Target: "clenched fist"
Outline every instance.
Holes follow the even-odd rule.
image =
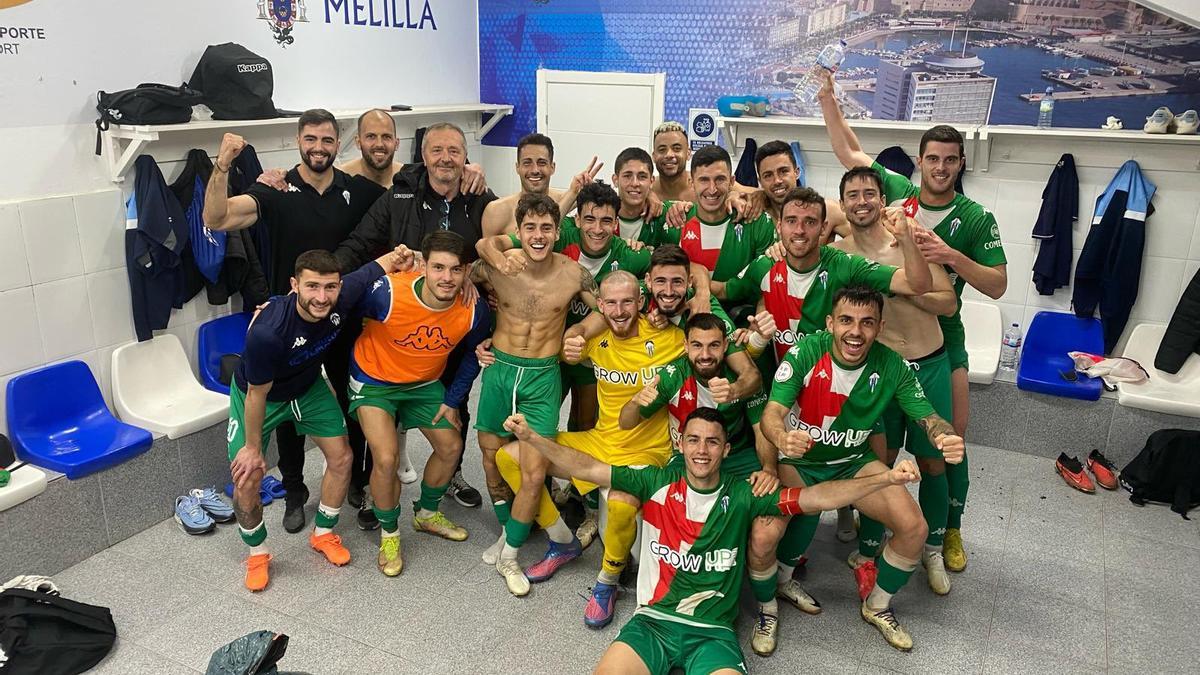
[[[528,260],[521,250],[513,250],[505,253],[503,264],[502,264],[499,271],[506,276],[513,277],[518,276],[526,268]]]
[[[515,436],[518,440],[528,442],[535,434],[528,425],[523,414],[518,413],[508,417],[503,424],[504,428]]]
[[[725,404],[733,401],[731,386],[729,380],[725,378],[713,378],[709,380],[708,387],[715,403],[720,404]]]
[[[239,135],[231,133],[225,133],[222,140],[216,163],[217,168],[222,171],[228,172],[232,162],[238,157],[246,145],[244,138]]]
[[[569,363],[575,364],[582,360],[584,349],[586,345],[586,339],[580,335],[573,335],[564,339],[563,346],[563,358]]]
[[[888,473],[888,477],[892,485],[902,485],[919,481],[920,479],[920,473],[916,465],[910,460],[900,460]]]
[[[780,448],[780,452],[787,457],[800,458],[811,448],[812,443],[812,439],[808,432],[800,429],[796,429],[785,432],[782,446]]]
[[[937,448],[942,451],[944,460],[947,464],[958,464],[963,461],[965,453],[965,444],[964,439],[960,436],[952,434],[944,434],[936,439]]]
[[[650,405],[656,400],[658,393],[657,387],[660,379],[657,374],[646,382],[645,386],[633,397],[638,406],[643,407]]]
[[[748,325],[751,330],[757,333],[764,339],[769,341],[773,339],[777,331],[777,325],[774,316],[768,311],[765,310],[748,317]]]

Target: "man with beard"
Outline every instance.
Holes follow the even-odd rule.
[[[485,300],[480,297],[472,308],[457,301],[468,270],[461,260],[465,243],[453,232],[436,231],[426,236],[421,253],[421,270],[404,269],[376,282],[365,300],[366,325],[357,343],[351,365],[349,414],[362,423],[374,460],[370,483],[375,515],[382,528],[377,567],[387,576],[398,576],[403,568],[398,525],[401,487],[397,475],[398,437],[411,428],[420,428],[434,450],[425,466],[419,501],[414,502],[413,528],[454,541],[465,541],[468,531],[450,521],[439,508],[463,452],[458,410],[480,369],[473,349],[489,334],[492,319]],[[466,349],[448,389],[439,380],[446,368],[448,357],[460,343]]]
[[[355,142],[362,156],[343,164],[340,168],[349,175],[362,178],[380,186],[379,195],[383,194],[393,183],[393,177],[406,166],[394,160],[397,144],[395,119],[388,112],[381,109],[372,109],[363,113],[357,120]],[[480,165],[468,164],[464,165],[461,191],[472,194],[483,194],[487,188],[483,170]]]
[[[897,353],[874,341],[882,326],[883,295],[865,286],[847,286],[834,293],[832,313],[825,318],[827,332],[811,333],[787,350],[777,370],[761,424],[765,436],[780,450],[778,474],[783,485],[798,487],[885,473],[890,469],[877,459],[866,442],[882,414],[893,402],[917,423],[948,464],[962,461],[964,444],[949,422],[935,412],[906,362]],[[906,490],[895,485],[853,502],[862,514],[884,523],[893,534],[876,561],[879,571],[873,587],[860,590],[860,617],[877,628],[890,645],[905,652],[912,649],[913,639],[898,622],[891,608],[891,598],[907,581],[917,565],[928,530],[915,501]],[[751,546],[751,569],[763,569],[764,557]],[[809,513],[792,520],[815,521],[820,515]]]
[[[517,560],[517,553],[529,535],[535,515],[553,544],[579,547],[574,535],[561,519],[545,487],[545,462],[535,459],[516,469],[515,477],[501,475],[508,467],[498,465],[497,451],[511,435],[503,428],[504,419],[518,411],[543,433],[552,434],[557,430],[562,399],[559,356],[569,304],[578,294],[590,307],[595,305],[596,284],[591,274],[575,261],[553,251],[561,227],[558,205],[546,195],[524,195],[517,204],[519,255],[504,258],[496,269],[485,259],[471,271],[475,282],[490,285],[497,302],[496,327],[490,344],[495,360],[484,372],[476,424],[489,491],[498,520],[504,531],[498,541],[483,554],[484,561],[494,565],[512,594],[520,597],[529,593],[529,582]]]
[[[515,209],[519,200],[526,195],[547,195],[559,205],[560,212],[565,214],[573,208],[580,189],[593,181],[603,164],[597,162],[595,156],[584,171],[574,177],[569,190],[560,190],[549,186],[556,169],[553,144],[549,137],[538,133],[531,133],[518,140],[516,169],[521,185],[520,191],[489,204],[483,215],[482,233],[484,237],[515,232],[518,223],[515,217]]]
[[[906,461],[889,471],[854,480],[832,481],[809,488],[796,487],[767,492],[751,489],[746,482],[732,480],[719,469],[730,448],[720,413],[711,408],[698,408],[686,417],[680,444],[683,462],[665,468],[612,466],[536,434],[518,414],[505,422],[507,429],[548,458],[555,475],[572,477],[627,494],[646,504],[637,589],[638,609],[606,651],[594,672],[606,675],[680,672],[724,675],[747,672],[735,625],[746,558],[744,545],[752,519],[763,516],[817,512],[857,501],[887,486],[901,486],[919,479],[916,468]]]
[[[462,191],[464,169],[467,159],[466,139],[461,129],[453,124],[442,122],[428,126],[421,143],[422,163],[406,166],[393,177],[391,186],[383,196],[376,200],[351,234],[336,247],[335,254],[344,268],[352,268],[377,250],[403,244],[416,252],[427,234],[437,230],[449,230],[461,236],[466,243],[463,261],[465,265],[475,260],[475,246],[482,234],[482,213],[496,197],[489,189],[479,195]],[[483,503],[480,493],[468,484],[458,469],[452,479],[448,494],[464,507],[477,508]],[[457,349],[450,358],[441,383],[447,387],[466,353]],[[459,410],[462,426],[460,431],[464,444],[470,419],[465,398]],[[476,292],[473,284],[464,284],[463,303],[473,306]],[[364,500],[362,514],[374,515]]]
[[[900,354],[910,366],[934,410],[945,419],[952,419],[952,403],[950,369],[938,317],[953,315],[957,309],[956,298],[948,276],[941,266],[930,263],[934,290],[921,296],[895,296],[886,301],[878,341]],[[894,463],[901,445],[915,456],[923,477],[919,492],[919,504],[930,531],[921,557],[931,589],[940,596],[950,592],[950,580],[943,561],[942,548],[949,508],[949,495],[945,463],[941,453],[931,445],[915,421],[906,419],[896,404],[886,410],[882,419],[886,435],[886,455],[878,457],[889,465]],[[835,248],[887,264],[900,265],[904,262],[893,235],[883,226],[882,179],[870,167],[857,167],[845,173],[841,181],[842,205],[852,229],[852,235],[833,244]],[[869,588],[884,533],[882,524],[863,515],[859,532],[859,551],[850,554],[849,564],[864,581],[862,585]]]
[[[921,172],[920,186],[872,161],[863,151],[832,93],[832,79],[827,78],[818,96],[834,153],[845,167],[869,166],[879,174],[883,183],[884,204],[901,207],[923,228],[915,237],[928,262],[944,265],[959,298],[967,283],[991,299],[999,299],[1007,290],[1006,259],[994,215],[980,205],[955,191],[955,184],[965,165],[962,135],[951,126],[937,125],[926,131],[921,138],[917,165]],[[938,316],[950,362],[953,393],[953,422],[959,435],[965,435],[969,418],[968,357],[965,345],[965,329],[958,312],[951,316]],[[944,545],[946,569],[956,572],[964,570],[967,562],[961,539],[961,521],[969,486],[968,461],[947,468],[951,502]]]
[[[270,556],[265,546],[267,531],[261,515],[260,483],[266,470],[263,437],[284,422],[294,423],[299,431],[312,437],[327,459],[314,530],[309,539],[310,546],[335,565],[347,565],[351,555],[331,529],[336,525],[349,480],[351,453],[347,443],[345,416],[322,373],[322,355],[345,325],[353,323],[372,282],[397,268],[404,251],[398,249],[342,278],[336,261],[327,251],[311,250],[297,256],[289,295],[272,297],[253,319],[247,332],[245,348],[230,388],[230,411],[227,435],[236,514],[242,539],[251,548],[244,585],[251,591],[261,591],[268,585]]]
[[[655,129],[652,138],[652,158],[657,174],[651,189],[664,201],[695,201],[695,193],[687,170],[690,153],[690,148],[686,131],[680,123],[673,121],[665,121]]]
[[[243,137],[225,133],[205,195],[203,218],[207,227],[216,230],[235,230],[256,224],[263,229],[270,248],[259,252],[273,295],[286,294],[290,287],[290,274],[299,253],[313,249],[333,251],[347,238],[378,195],[378,187],[366,180],[354,179],[332,165],[338,148],[339,131],[335,118],[327,111],[313,108],[300,115],[297,140],[302,162],[284,174],[285,190],[257,182],[242,195],[228,197],[228,170],[245,145]],[[291,423],[283,423],[276,431],[282,482],[287,491],[283,524],[287,532],[299,532],[305,525],[304,507],[310,496],[303,479],[304,439]],[[323,355],[343,410],[350,351],[358,331],[349,325]],[[357,422],[348,420],[350,444],[357,457],[365,452],[365,441]],[[390,248],[386,243],[360,259],[342,262],[342,270],[353,270]],[[366,484],[366,474],[356,462],[354,472],[357,484]]]
[[[784,198],[791,189],[799,186],[799,168],[791,148],[787,143],[779,140],[773,140],[759,146],[755,154],[755,162],[760,189],[750,197],[756,200],[762,200],[761,208],[777,223],[782,217],[781,210]],[[848,236],[849,226],[837,200],[826,199],[826,214],[830,227],[826,241],[835,233],[840,236]]]

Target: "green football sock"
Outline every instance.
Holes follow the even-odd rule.
[[[317,529],[322,530],[328,530],[334,527],[337,523],[339,519],[340,507],[333,507],[320,503],[318,506],[317,512],[314,517],[314,524]],[[325,532],[317,532],[318,536]]]
[[[431,486],[422,480],[420,498],[417,504],[419,509],[435,512],[439,510],[441,501],[448,488],[449,483],[438,487]]]
[[[884,524],[867,516],[860,511],[859,516],[859,554],[872,560],[879,555],[882,546],[885,530]]]
[[[749,578],[749,582],[755,599],[760,603],[767,603],[774,599],[777,586],[777,567],[773,566],[768,572],[762,573],[750,569]]]
[[[267,531],[265,525],[265,521],[260,521],[259,525],[251,530],[242,529],[239,525],[239,532],[242,539],[246,544],[252,547],[260,546],[265,540],[267,536]]]
[[[778,559],[786,565],[794,567],[811,543],[819,522],[819,514],[794,516],[786,528],[785,533],[778,545],[777,550]]]
[[[884,552],[876,559],[878,574],[876,580],[876,585],[890,595],[894,595],[906,584],[916,568],[916,561],[908,560],[892,552],[890,548],[885,548]]]
[[[925,543],[939,549],[942,545],[947,525],[948,514],[950,509],[949,486],[946,473],[935,475],[924,473],[921,477],[919,488],[918,499],[921,510],[928,525],[929,533]]]
[[[510,503],[506,501],[498,501],[493,504],[494,511],[498,521],[502,529],[505,528],[510,518],[511,510]]]
[[[400,504],[391,509],[382,509],[377,505],[373,506],[373,513],[379,521],[383,531],[390,533],[398,530],[398,521],[401,510]]]
[[[961,529],[961,520],[965,507],[969,485],[968,457],[964,454],[962,463],[956,464],[946,464],[946,471],[949,487],[949,511],[946,528]]]
[[[528,538],[532,526],[531,522],[524,523],[514,518],[510,518],[505,527],[506,543],[513,548],[520,548]]]

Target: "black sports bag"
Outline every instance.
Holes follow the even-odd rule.
[[[102,90],[97,93],[97,140],[96,155],[100,154],[100,132],[108,129],[111,124],[133,125],[150,124],[176,124],[191,121],[192,106],[201,103],[201,94],[185,85],[176,86],[154,83],[143,83],[134,88],[109,93]]]
[[[0,671],[6,675],[72,675],[89,670],[107,656],[116,641],[116,630],[109,608],[86,604],[40,592],[13,588],[0,592],[0,654],[5,656],[0,662]]]
[[[270,62],[236,42],[208,46],[200,59],[188,83],[193,88],[202,92],[203,101],[213,112],[213,120],[242,120],[274,118],[278,116],[272,99],[273,91],[273,72]]]

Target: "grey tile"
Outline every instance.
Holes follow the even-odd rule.
[[[1129,616],[1112,614],[1107,618],[1108,642],[1109,653],[1117,656],[1122,662],[1138,664],[1143,672],[1194,672],[1200,657],[1200,645],[1195,638],[1194,620],[1190,614],[1184,613],[1186,619],[1182,621],[1163,621],[1154,615]]]
[[[1105,654],[1105,626],[1103,614],[1092,609],[1020,589],[1010,589],[997,597],[989,641],[1011,641],[1022,644],[1032,644],[1047,652],[1078,662],[1105,665],[1097,656]]]
[[[1180,583],[1180,576],[1177,571],[1160,569],[1147,565],[1132,567],[1108,565],[1105,576],[1106,613],[1112,617],[1130,617],[1149,616],[1161,621],[1188,623],[1193,621],[1194,608],[1200,605],[1200,589],[1190,583]]]
[[[873,664],[865,662],[861,662],[855,675],[890,675],[898,671],[896,671]]]
[[[1120,568],[1135,569],[1149,568],[1175,574],[1180,578],[1191,578],[1200,567],[1200,550],[1184,546],[1164,546],[1161,542],[1134,534],[1126,534],[1119,537],[1109,537],[1105,539],[1103,547],[1105,564],[1108,569]]]
[[[225,433],[226,427],[225,423],[221,423],[175,440],[180,457],[182,486],[185,490],[198,487],[215,486],[218,491],[223,491],[224,485],[230,481],[230,472]]]
[[[1008,551],[998,584],[1001,595],[1017,590],[1084,606],[1100,611],[1105,609],[1105,595],[1101,590],[1105,585],[1105,570],[1101,565],[1060,556],[1050,559],[1027,555],[1017,547]]]
[[[871,664],[902,673],[978,673],[982,665],[987,639],[987,633],[965,631],[931,622],[919,613],[904,610],[900,604],[896,604],[897,616],[901,623],[912,635],[914,644],[912,651],[908,653],[901,652],[889,646],[875,628],[859,620],[860,630],[867,631],[857,647],[864,663]]]
[[[1005,565],[1016,564],[1036,565],[1064,558],[1098,566],[1104,563],[1104,537],[1099,528],[1092,528],[1086,520],[1053,515],[1015,514],[1009,529],[1006,544]]]
[[[0,547],[0,578],[6,580],[19,574],[35,574],[52,575],[85,559],[106,547],[109,543],[104,522],[99,478],[94,474],[74,481],[63,477],[50,481],[43,493],[12,508],[0,512],[0,529],[7,544]]]
[[[743,649],[748,672],[774,672],[781,673],[814,672],[836,674],[853,675],[859,671],[860,661],[856,652],[839,651],[835,653],[813,642],[793,635],[788,639],[780,639],[775,653],[767,658],[759,657],[750,650],[748,646]]]
[[[1054,469],[1055,461],[1045,458],[1035,458],[1036,466],[1014,489],[1013,515],[1019,520],[1021,516],[1035,516],[1049,520],[1068,522],[1098,530],[1102,525],[1105,500],[1112,495],[1102,490],[1094,494],[1084,493],[1067,485]]]
[[[1200,430],[1200,419],[1166,414],[1116,405],[1113,412],[1112,424],[1110,429],[1104,453],[1120,470],[1141,451],[1147,439],[1155,430],[1171,428],[1194,430]]]
[[[400,656],[370,648],[360,661],[357,667],[360,673],[375,673],[393,675],[423,675],[436,672],[447,672],[433,664],[418,664],[407,660]]]
[[[1026,415],[1025,431],[1016,445],[1003,447],[1042,457],[1055,458],[1062,452],[1082,458],[1092,449],[1106,447],[1115,402],[1110,399],[1102,398],[1097,401],[1083,401],[1021,391],[1018,407],[1008,412],[1009,419],[1018,408]]]
[[[988,645],[982,672],[986,675],[1007,675],[1015,673],[1053,673],[1067,675],[1092,675],[1103,670],[1102,663],[1084,663],[1057,655],[1053,655],[1037,649],[1032,644],[1014,640],[991,640]],[[1103,651],[1096,658],[1103,660]]]
[[[1132,534],[1159,541],[1163,544],[1174,546],[1178,545],[1196,548],[1200,547],[1200,519],[1194,516],[1187,521],[1164,504],[1147,504],[1141,507],[1128,501],[1128,494],[1123,490],[1105,494],[1103,516],[1105,532],[1110,535]]]
[[[956,632],[973,635],[986,635],[990,628],[997,587],[989,580],[979,579],[969,573],[951,574],[951,593],[946,596],[938,596],[929,589],[924,567],[920,565],[908,583],[894,601],[896,609],[906,616],[919,616],[924,620]]]
[[[119,638],[107,657],[88,672],[92,675],[159,675],[163,673],[198,673],[202,671],[185,666],[164,656],[137,645],[127,639]]]
[[[183,493],[177,443],[162,437],[155,440],[151,449],[128,461],[98,473],[104,507],[106,529],[110,543],[116,543],[151,526],[172,514],[176,497]]]
[[[971,385],[969,390],[970,404],[970,419],[965,440],[970,444],[980,444],[996,448],[1016,450],[1021,446],[1025,432],[1026,417],[1021,410],[1020,392],[1012,383],[996,382],[990,385]]]

